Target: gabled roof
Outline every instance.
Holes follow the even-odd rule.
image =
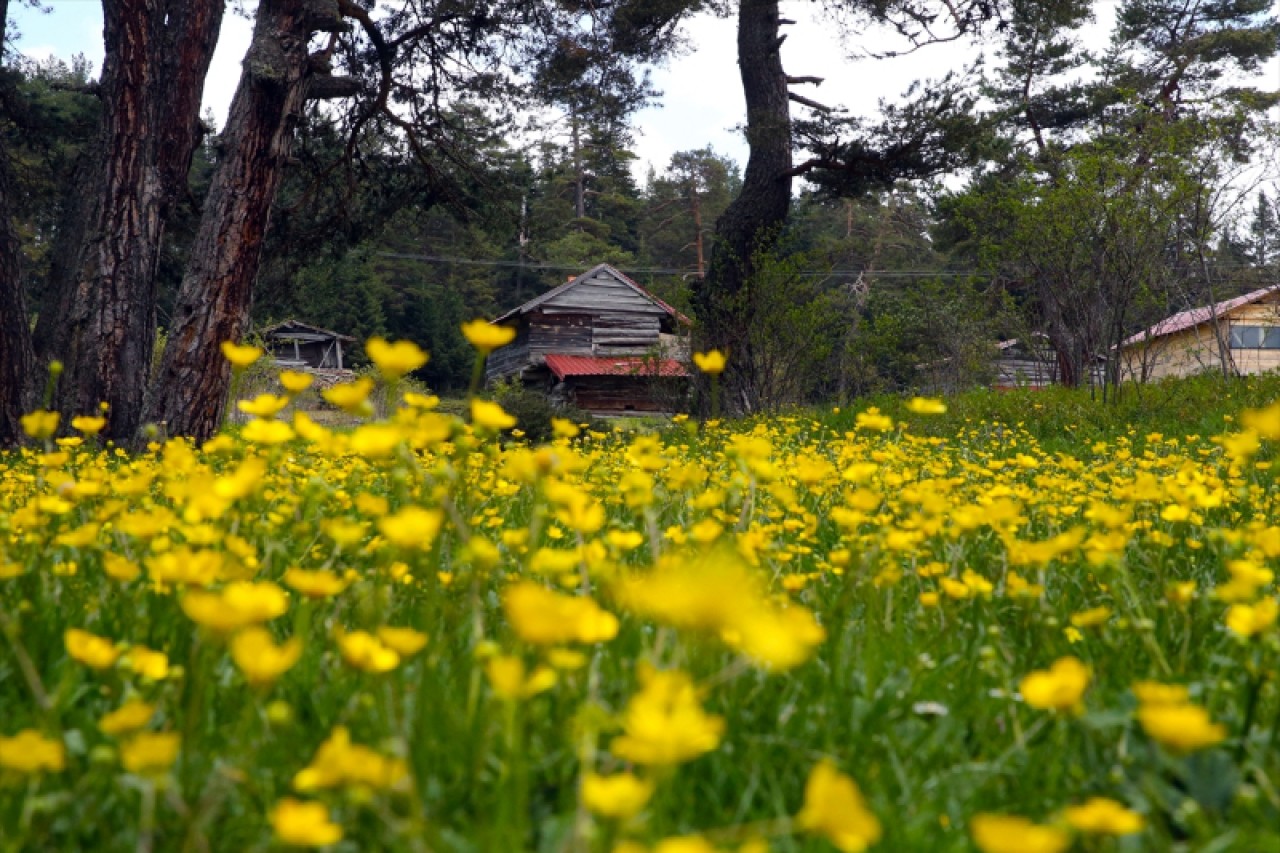
[[[574,376],[634,376],[687,377],[688,372],[684,365],[673,359],[656,360],[640,357],[577,356],[558,354],[550,354],[545,357],[546,365],[558,379]]]
[[[258,330],[258,334],[264,337],[276,335],[287,336],[289,331],[302,331],[331,337],[345,341],[355,341],[357,338],[291,319]]]
[[[1272,285],[1213,305],[1194,308],[1174,314],[1145,330],[1135,334],[1124,340],[1122,345],[1126,346],[1182,331],[1208,322],[1215,317],[1220,317],[1237,308],[1254,303],[1280,289],[1280,285]]]
[[[493,324],[499,324],[514,317],[528,313],[568,291],[602,271],[633,290],[638,294],[658,307],[681,323],[691,324],[690,320],[627,276],[608,264],[601,263],[574,278],[509,311],[492,321]]]

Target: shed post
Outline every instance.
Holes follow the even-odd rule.
[[[335,339],[337,362],[337,367],[339,370],[343,369],[343,361],[341,339]]]

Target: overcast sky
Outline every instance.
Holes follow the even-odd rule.
[[[638,171],[642,177],[650,164],[660,172],[675,152],[709,145],[745,164],[746,147],[739,129],[744,120],[744,103],[736,66],[734,20],[704,16],[689,22],[685,31],[691,49],[654,72],[653,81],[663,94],[657,103],[636,115]],[[784,65],[789,74],[825,77],[822,87],[802,87],[802,93],[829,105],[846,107],[857,115],[875,116],[880,99],[896,99],[914,80],[939,77],[973,63],[983,47],[962,42],[933,46],[896,59],[855,59],[850,56],[869,49],[886,50],[897,44],[889,31],[872,31],[843,46],[830,23],[815,18],[812,1],[783,2],[784,13],[798,22],[787,29],[788,39],[782,48]],[[101,0],[44,0],[49,14],[9,7],[21,33],[20,50],[33,57],[55,56],[66,59],[81,52],[100,70],[103,54]],[[251,21],[231,11],[226,17],[206,86],[205,104],[222,124],[240,74],[240,64],[250,39]],[[1104,46],[1114,14],[1116,0],[1104,0],[1096,5],[1098,19],[1083,33],[1087,44]],[[1280,61],[1273,61],[1255,85],[1280,89]]]

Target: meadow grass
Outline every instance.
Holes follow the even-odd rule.
[[[906,851],[1280,850],[1280,707],[1274,566],[1280,552],[1272,442],[1280,438],[1280,383],[1266,379],[1189,381],[1145,389],[1104,407],[1078,391],[971,393],[937,403],[888,398],[826,411],[700,425],[684,419],[659,434],[581,431],[567,422],[545,447],[500,440],[510,426],[499,409],[476,409],[470,426],[417,393],[389,419],[335,432],[303,416],[285,423],[258,397],[257,420],[198,449],[177,439],[136,454],[97,445],[91,420],[77,437],[55,439],[51,418],[31,420],[32,446],[0,459],[0,850],[263,850],[312,845],[340,850],[537,851],[879,850]],[[334,403],[359,412],[359,388]]]

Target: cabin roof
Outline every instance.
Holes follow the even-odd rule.
[[[292,319],[284,321],[258,330],[258,334],[264,337],[287,337],[290,331],[298,331],[321,335],[345,341],[355,341],[357,338]]]
[[[625,275],[609,264],[602,263],[500,316],[491,322],[495,324],[500,324],[517,316],[525,314],[552,300],[589,279],[599,272],[604,271],[621,283],[629,287],[681,323],[690,325],[691,321],[671,306]]]
[[[575,356],[549,353],[545,358],[546,365],[558,379],[563,380],[568,377],[585,376],[637,376],[684,377],[688,376],[687,368],[678,361],[671,359],[656,360],[642,357]]]
[[[1125,339],[1122,345],[1126,346],[1193,328],[1240,307],[1254,303],[1276,291],[1280,285],[1272,285],[1208,306],[1204,306],[1187,310],[1171,315],[1152,326]]]

